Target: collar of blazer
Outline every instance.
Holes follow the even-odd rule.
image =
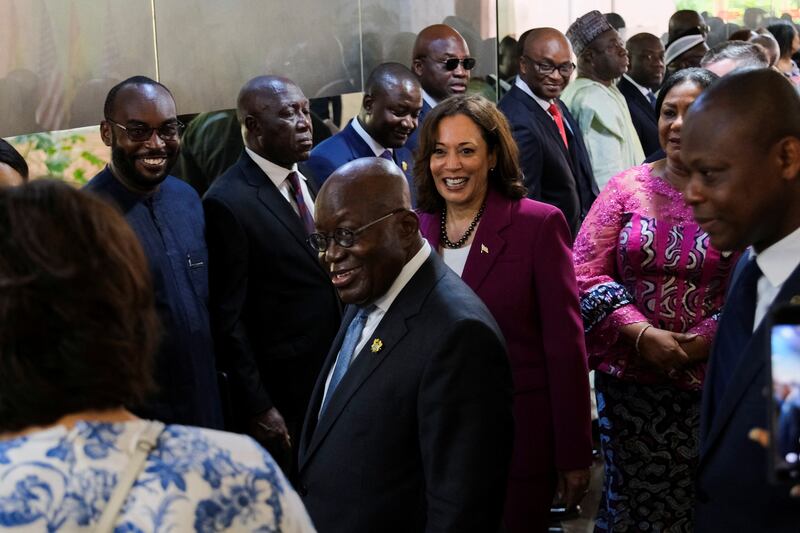
[[[243,152],[237,164],[238,164],[243,176],[249,185],[257,189],[257,197],[293,237],[319,268],[321,273],[328,279],[327,274],[319,263],[316,253],[307,242],[304,226],[290,204],[273,183],[247,154]],[[313,181],[307,175],[308,182]]]
[[[340,349],[347,327],[357,311],[356,306],[349,306],[346,312],[340,328],[318,377],[305,418],[299,452],[298,466],[301,471],[330,431],[346,406],[364,383],[397,348],[402,351],[402,342],[408,331],[406,320],[420,313],[428,295],[435,285],[446,274],[448,267],[432,252],[427,259],[399,294],[376,328],[373,337],[381,339],[382,347],[379,351],[371,352],[371,342],[367,342],[334,392],[323,416],[317,421],[317,415],[321,402],[327,377]]]
[[[740,359],[715,412],[711,414],[710,403],[705,397],[709,392],[704,393],[701,434],[705,437],[701,441],[700,460],[701,466],[725,427],[733,415],[736,407],[749,387],[765,366],[766,351],[768,346],[768,320],[764,319],[759,325],[754,332],[748,344],[743,348],[744,352]],[[800,265],[793,272],[783,286],[770,307],[771,309],[780,304],[789,302],[794,296],[800,293]],[[765,402],[764,409],[765,414],[767,410]]]

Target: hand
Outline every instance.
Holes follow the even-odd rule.
[[[646,361],[664,372],[669,373],[682,367],[691,362],[689,356],[680,344],[695,341],[698,335],[672,332],[650,326],[639,339],[639,355]]]
[[[291,450],[291,441],[287,427],[283,418],[279,411],[274,407],[254,416],[250,420],[248,424],[248,433],[273,455],[277,455],[281,451]]]
[[[686,342],[679,342],[680,346],[688,356],[690,364],[704,362],[708,359],[710,350],[710,344],[704,335],[696,335],[693,340]]]
[[[579,504],[588,491],[588,487],[590,479],[590,469],[585,469],[562,471],[558,472],[557,496],[564,503],[567,508],[573,508]]]
[[[760,428],[752,428],[748,434],[748,438],[758,443],[765,448],[769,447],[770,435],[767,430]],[[800,498],[800,485],[794,485],[790,490],[790,496],[797,498]]]

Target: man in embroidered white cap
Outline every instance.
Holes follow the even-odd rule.
[[[612,176],[635,165],[641,164],[645,157],[624,97],[614,83],[627,70],[628,58],[624,44],[619,35],[600,12],[595,10],[580,17],[570,26],[566,34],[571,43],[578,62],[578,78],[566,87],[561,97],[577,120],[590,154],[592,169],[598,185],[602,189]]]

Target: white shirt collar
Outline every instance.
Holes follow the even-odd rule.
[[[384,313],[388,311],[393,302],[406,285],[416,273],[429,256],[431,252],[431,248],[428,242],[422,238],[422,245],[419,251],[404,265],[399,274],[390,287],[384,295],[375,300],[374,305],[383,311]]]
[[[282,183],[283,183],[291,172],[297,172],[298,176],[305,181],[307,179],[297,170],[297,163],[293,164],[291,169],[287,169],[268,160],[259,155],[246,146],[245,150],[250,157],[269,178],[274,183],[277,188],[280,188]]]
[[[422,92],[423,100],[432,108],[436,107],[437,104],[438,106],[438,102],[430,95],[423,89],[422,88]]]
[[[757,253],[751,248],[751,254],[755,255],[759,267],[765,276],[774,287],[780,287],[800,264],[800,228],[797,229],[782,239],[761,252]]]
[[[354,117],[351,122],[353,128],[356,132],[368,145],[375,155],[376,157],[380,157],[387,148],[384,147],[373,138],[369,134],[360,123],[359,117]],[[393,153],[391,149],[388,150]]]
[[[548,111],[550,106],[552,102],[539,97],[535,94],[526,82],[518,75],[515,81],[515,85],[532,98],[546,111]]]
[[[639,84],[634,80],[625,72],[622,76],[635,86],[644,96],[649,98],[649,96],[652,92],[654,94],[650,89],[643,86]]]

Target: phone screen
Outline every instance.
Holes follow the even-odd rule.
[[[771,330],[771,362],[772,388],[771,416],[772,420],[771,449],[772,473],[775,481],[782,482],[796,481],[800,479],[800,322],[800,313],[783,311],[774,317]]]

